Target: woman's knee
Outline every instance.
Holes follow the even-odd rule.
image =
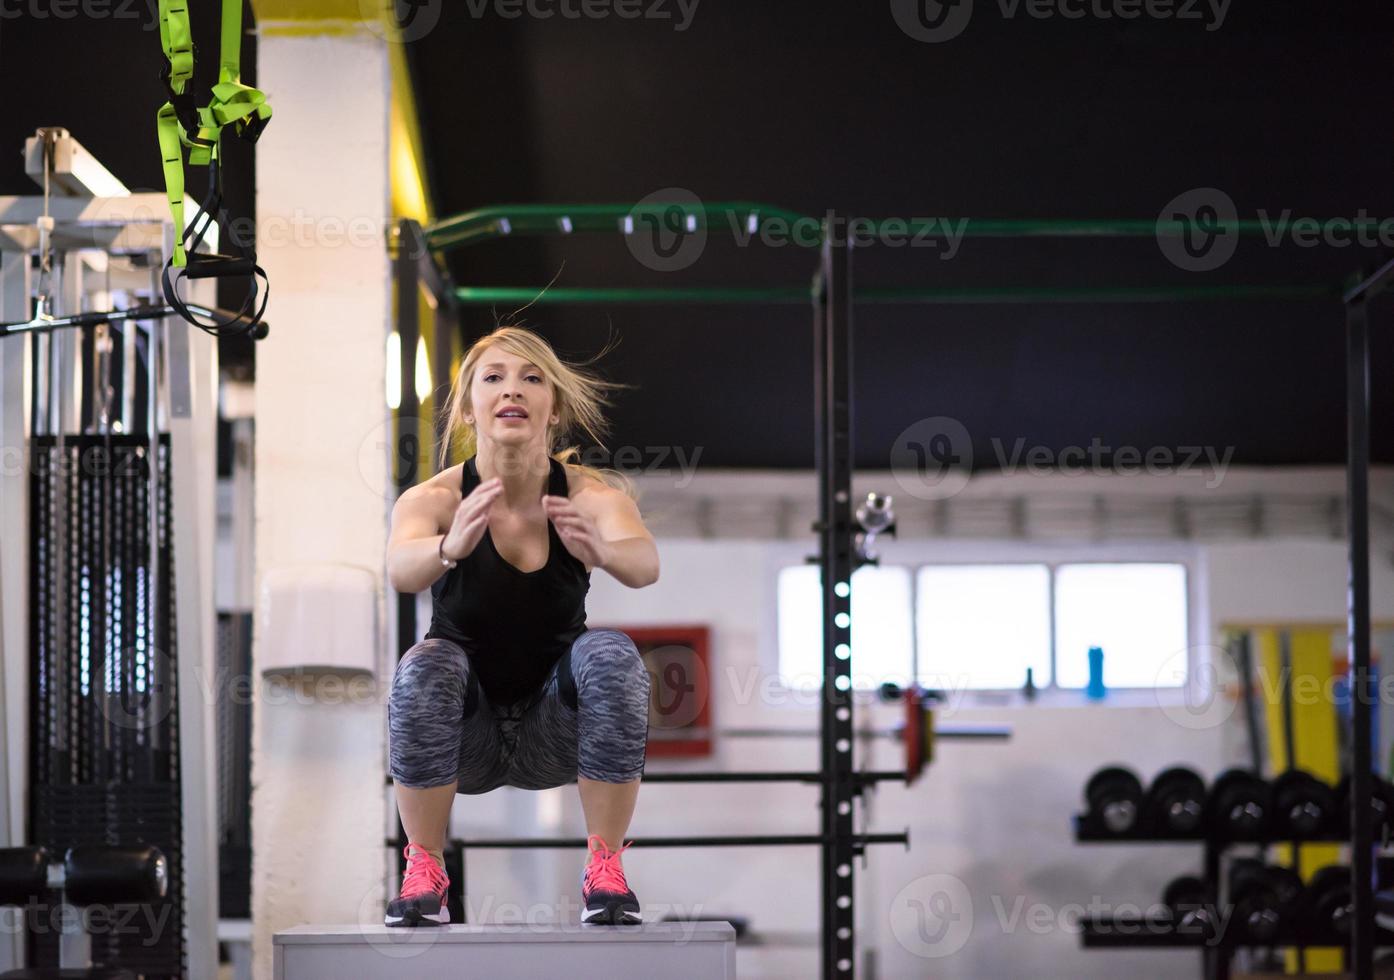
[[[457,712],[466,717],[473,712],[478,700],[477,684],[464,651],[448,641],[428,639],[415,644],[402,656],[395,669],[389,695],[389,705],[394,713],[404,712],[431,715],[441,712]]]
[[[580,696],[584,699],[586,691],[599,689],[614,693],[621,691],[646,703],[649,695],[649,676],[642,657],[632,639],[620,630],[605,629],[589,631],[578,638],[571,652],[571,668]]]

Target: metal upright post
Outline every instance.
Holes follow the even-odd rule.
[[[410,439],[415,438],[416,397],[413,371],[418,323],[418,293],[420,272],[416,250],[420,232],[415,221],[404,219],[396,226],[393,272],[395,291],[395,326],[400,354],[399,379],[400,400],[396,416],[389,416],[389,474],[398,497],[415,483],[415,464],[409,460]],[[416,642],[416,594],[397,592],[395,608],[396,630],[393,664]],[[393,812],[398,839],[405,840],[407,835],[399,813]],[[399,848],[394,863],[399,876],[405,873],[405,858]],[[452,890],[457,886],[452,880]]]
[[[1369,524],[1368,482],[1370,421],[1368,315],[1364,297],[1346,304],[1346,329],[1348,453],[1347,459],[1349,562],[1348,597],[1348,641],[1352,706],[1352,733],[1351,826],[1354,915],[1350,966],[1356,980],[1372,980],[1374,916],[1373,906],[1370,797],[1372,787],[1370,633]]]
[[[851,488],[852,451],[851,438],[852,270],[850,242],[830,242],[831,228],[825,228],[822,250],[822,278],[814,320],[816,455],[819,485],[819,517],[823,654],[823,695],[821,700],[822,822],[822,977],[852,976],[854,958],[853,847],[852,703],[850,670],[852,545]]]
[[[419,288],[420,276],[416,245],[420,238],[419,225],[408,219],[399,223],[394,264],[396,292],[396,329],[399,339],[400,361],[400,402],[395,422],[391,448],[392,476],[399,496],[416,482],[420,437],[417,420],[419,405],[415,389],[414,367],[419,329]],[[397,593],[397,656],[399,657],[415,643],[417,630],[416,615],[416,595],[412,593]]]
[[[28,615],[29,591],[28,547],[0,547],[0,848],[25,844],[27,801],[28,715],[27,711],[29,630]],[[26,542],[29,537],[29,481],[31,473],[28,416],[32,392],[30,380],[32,340],[24,335],[0,339],[0,446],[5,454],[0,472],[0,537],[7,542]],[[7,251],[0,255],[0,319],[21,319],[29,316],[29,254],[22,251]],[[21,929],[0,931],[0,972],[22,966]]]
[[[215,619],[212,600],[213,504],[216,467],[217,362],[216,341],[177,316],[152,322],[150,463],[152,474],[151,569],[158,569],[162,534],[159,502],[167,492],[170,503],[171,567],[174,607],[175,689],[162,696],[176,698],[182,835],[181,867],[183,876],[186,964],[191,976],[211,975],[217,968],[218,873],[217,774],[213,706],[204,695],[206,680],[215,676]],[[170,439],[167,459],[161,464],[161,414]],[[175,229],[167,225],[165,257],[172,253]],[[151,589],[158,609],[160,590]],[[162,340],[155,352],[154,337]]]

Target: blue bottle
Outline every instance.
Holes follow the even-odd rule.
[[[1100,700],[1104,698],[1106,691],[1103,676],[1103,651],[1101,647],[1091,647],[1088,652],[1088,681],[1085,694],[1091,700]]]

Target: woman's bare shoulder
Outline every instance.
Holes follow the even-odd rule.
[[[572,464],[564,464],[568,481],[568,496],[574,498],[583,491],[589,494],[603,495],[607,492],[616,492],[613,487],[589,474],[580,467]]]
[[[457,506],[462,497],[461,486],[462,469],[463,463],[446,469],[426,480],[407,489],[399,499],[399,503],[419,507],[446,509]]]

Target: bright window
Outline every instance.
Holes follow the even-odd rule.
[[[1056,617],[1056,665],[1059,686],[1081,688],[1088,680],[1088,650],[1096,646],[1103,650],[1104,683],[1107,688],[1177,686],[1181,683],[1165,666],[1187,647],[1187,589],[1185,567],[1180,564],[1152,564],[1140,563],[1060,565],[1056,569],[1055,599]]]
[[[1181,563],[1114,563],[931,564],[914,570],[903,566],[863,566],[852,578],[852,678],[855,689],[873,689],[886,680],[904,684],[917,665],[919,683],[934,690],[1021,689],[1030,668],[1035,686],[1080,689],[1087,685],[1090,647],[1102,648],[1106,688],[1180,687],[1186,680],[1175,671],[1179,653],[1184,664],[1188,641],[1187,568]],[[807,564],[779,571],[777,620],[780,680],[788,687],[808,691],[822,685],[819,566]]]
[[[912,611],[910,570],[904,567],[866,565],[854,572],[851,581],[852,650],[851,667],[854,689],[874,688],[884,681],[907,682],[912,660]],[[812,564],[782,568],[778,580],[778,625],[779,673],[786,687],[806,690],[822,687],[822,653],[820,568]]]
[[[925,687],[952,690],[979,688],[1020,688],[1025,684],[1027,667],[1033,670],[1033,681],[1039,688],[1050,684],[1050,570],[1043,564],[997,565],[938,565],[919,568],[917,583],[917,627],[920,681]]]

